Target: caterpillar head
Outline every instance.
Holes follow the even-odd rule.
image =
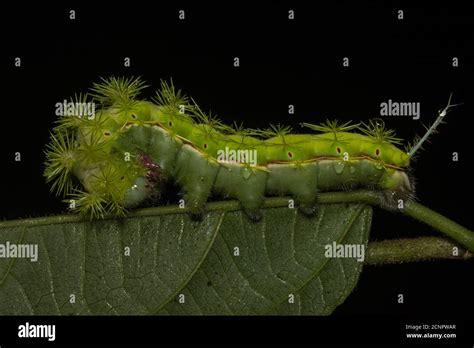
[[[414,192],[414,186],[408,173],[410,161],[410,157],[403,151],[391,144],[380,144],[380,146],[376,146],[374,150],[374,159],[380,161],[383,165],[385,170],[380,182],[380,186],[384,189],[397,191],[398,194],[409,195],[411,196]]]
[[[390,190],[394,192],[400,196],[407,196],[411,197],[414,193],[414,185],[407,171],[402,169],[387,168],[385,172],[380,181],[380,185],[383,189]]]

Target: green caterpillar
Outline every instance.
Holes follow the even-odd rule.
[[[289,127],[273,126],[267,130],[246,129],[236,125],[232,127],[205,113],[171,84],[163,82],[153,101],[139,100],[138,95],[145,86],[141,79],[112,77],[94,85],[90,95],[78,95],[69,107],[65,104],[57,125],[51,135],[51,142],[47,145],[44,176],[57,194],[68,197],[72,208],[93,218],[125,215],[127,210],[159,196],[162,185],[170,181],[177,183],[185,191],[184,202],[193,214],[204,212],[206,202],[211,194],[239,200],[243,208],[252,218],[257,219],[265,196],[290,195],[303,212],[310,214],[315,210],[318,192],[367,187],[384,193],[388,206],[394,206],[397,199],[410,199],[413,194],[413,184],[408,173],[411,158],[429,133],[407,152],[396,147],[402,143],[392,130],[387,130],[381,121],[371,121],[367,124],[340,123],[331,120],[319,125],[305,123],[301,125],[317,132],[313,134],[291,134]],[[97,112],[84,115],[84,108],[76,107],[89,101],[99,106]]]

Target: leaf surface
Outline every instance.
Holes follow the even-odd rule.
[[[372,207],[362,204],[321,204],[314,216],[308,217],[293,209],[274,207],[264,209],[262,221],[253,222],[241,211],[210,210],[199,222],[191,220],[188,214],[179,212],[89,222],[64,220],[51,218],[48,223],[31,219],[28,224],[6,225],[0,228],[0,245],[9,246],[23,244],[38,245],[38,259],[35,263],[26,258],[0,258],[0,314],[74,315],[89,314],[105,315],[112,314],[164,314],[183,315],[220,314],[257,315],[289,314],[328,315],[347,298],[356,284],[363,265],[355,258],[329,258],[325,256],[326,246],[334,243],[366,247],[371,223]]]

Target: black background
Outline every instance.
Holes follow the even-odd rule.
[[[248,127],[267,127],[270,122],[291,125],[296,132],[305,132],[298,126],[301,121],[315,123],[329,119],[364,121],[380,115],[380,103],[389,100],[421,103],[421,118],[417,122],[408,117],[386,117],[383,121],[402,138],[408,140],[424,132],[423,124],[433,123],[439,109],[445,106],[450,92],[454,93],[453,102],[465,102],[462,106],[454,109],[413,166],[414,174],[417,179],[417,196],[420,202],[469,228],[473,227],[471,209],[472,185],[471,177],[474,57],[473,2],[455,4],[451,2],[418,4],[374,1],[351,2],[341,1],[310,6],[281,1],[266,1],[257,3],[225,2],[157,2],[99,5],[60,4],[53,7],[30,7],[20,4],[2,10],[2,136],[0,142],[3,185],[0,216],[7,219],[63,213],[66,207],[49,190],[42,177],[45,144],[55,120],[54,104],[86,90],[101,76],[142,76],[151,87],[143,93],[143,97],[151,97],[162,79],[173,79],[175,85],[194,98],[203,110],[210,110],[227,123],[242,121]],[[472,276],[473,262],[439,261],[392,266],[366,266],[356,289],[333,315],[341,321],[362,316],[373,322],[376,315],[392,319],[415,316],[466,319],[474,307]],[[429,228],[405,216],[375,209],[371,240],[437,234]],[[350,57],[350,67],[342,67],[342,57]],[[186,10],[186,20],[178,20],[179,9]],[[14,67],[14,57],[21,57],[22,68]],[[288,9],[295,10],[295,21],[288,20]],[[295,104],[295,115],[288,115],[288,104]],[[76,10],[76,20],[69,20],[69,9]],[[233,67],[233,57],[240,57],[240,68]],[[404,294],[405,304],[397,304],[398,293]],[[14,162],[14,154],[21,151],[22,162]],[[459,152],[459,163],[451,160],[453,151]],[[131,57],[131,67],[124,67],[124,57]],[[452,57],[459,57],[459,67],[452,67]],[[397,20],[398,9],[404,10],[404,20]],[[400,338],[394,334],[386,339],[396,343]],[[310,326],[311,318],[297,323]],[[332,320],[330,326],[337,330],[337,321]]]

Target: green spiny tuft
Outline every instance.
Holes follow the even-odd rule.
[[[122,111],[126,111],[133,107],[136,103],[135,99],[144,88],[148,87],[140,77],[136,78],[132,77],[128,78],[122,77],[119,78],[113,77],[106,79],[101,77],[102,83],[95,83],[91,89],[92,93],[91,94],[97,101],[106,106],[114,106],[118,108]]]
[[[75,142],[67,133],[57,132],[51,135],[51,141],[47,144],[47,148],[45,152],[46,158],[44,174],[47,183],[52,182],[51,191],[56,193],[57,196],[68,194],[72,188],[71,172],[77,157],[77,153],[75,149]]]
[[[84,121],[77,133],[79,133],[80,137],[91,143],[94,141],[101,143],[108,143],[114,140],[119,136],[122,129],[125,128],[125,123],[118,129],[113,129],[117,126],[112,122],[110,117],[103,112],[101,109],[95,116],[94,118],[84,120]],[[138,124],[142,124],[142,120],[135,120],[134,123]],[[113,130],[112,132],[111,127]]]
[[[376,141],[381,143],[396,144],[401,145],[403,140],[395,136],[395,131],[390,129],[385,129],[385,123],[380,119],[371,119],[368,124],[362,123],[362,127],[358,127],[362,132]]]
[[[301,125],[316,131],[326,133],[333,133],[334,137],[334,140],[338,141],[337,137],[337,133],[342,132],[347,132],[356,129],[360,126],[360,123],[355,124],[351,124],[352,120],[341,124],[338,120],[326,120],[325,122],[317,125],[308,123],[302,123]]]
[[[106,196],[98,192],[88,192],[79,190],[75,190],[75,192],[70,195],[71,199],[64,200],[65,203],[71,204],[71,200],[74,202],[73,209],[77,211],[81,214],[90,217],[90,220],[96,219],[103,218],[107,216],[107,209],[108,201]]]
[[[196,120],[196,122],[204,124],[208,126],[218,128],[223,126],[223,124],[220,119],[215,115],[210,114],[212,113],[205,113],[197,104],[194,100],[192,100],[194,104],[189,106],[188,111],[189,111],[191,116]]]
[[[103,161],[107,161],[108,153],[107,155],[106,146],[109,142],[103,138],[90,133],[89,134],[79,133],[82,138],[77,148],[77,157],[83,164],[90,165],[95,163],[99,163]]]
[[[112,164],[100,169],[99,173],[91,175],[94,189],[90,192],[86,191],[77,190],[69,196],[72,197],[64,202],[71,204],[71,198],[74,202],[74,209],[84,215],[89,216],[91,220],[99,218],[125,216],[126,210],[123,204],[124,192],[120,187],[119,183],[121,179],[121,174]]]
[[[169,83],[164,80],[160,80],[160,89],[156,91],[156,95],[152,99],[160,106],[166,108],[168,112],[173,114],[178,113],[184,108],[186,110],[189,103],[189,100],[187,96],[181,93],[181,90],[176,90],[173,83],[172,78]]]
[[[112,164],[107,164],[109,165],[102,166],[97,174],[91,174],[94,184],[94,188],[99,191],[103,192],[107,195],[113,197],[115,201],[119,200],[121,196],[119,185],[121,178],[121,174],[116,167]]]
[[[255,133],[252,129],[244,127],[243,123],[238,124],[235,120],[232,125],[220,124],[217,128],[222,131],[229,135],[235,135],[244,137],[247,136],[255,135]]]
[[[280,124],[275,125],[271,124],[270,123],[270,127],[266,129],[262,130],[255,130],[256,133],[261,136],[265,138],[277,137],[281,137],[284,140],[285,135],[287,135],[291,133],[292,129],[290,126],[284,126]]]

